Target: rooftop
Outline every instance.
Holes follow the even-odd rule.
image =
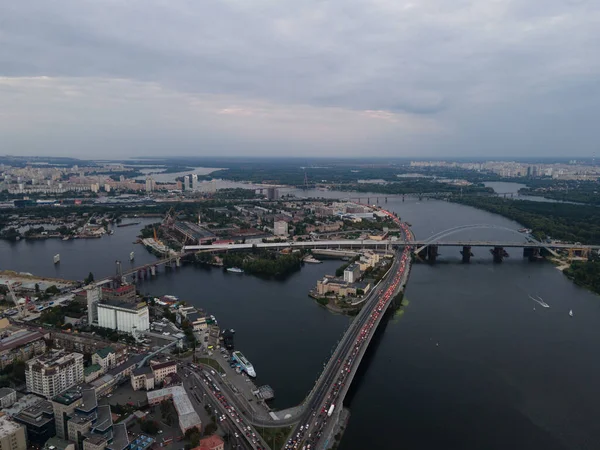
[[[98,307],[109,307],[120,308],[129,310],[136,311],[148,306],[145,302],[127,302],[119,300],[102,300],[98,305]]]
[[[224,443],[223,439],[217,435],[211,435],[211,436],[201,439],[199,443],[199,447],[195,449],[202,450],[211,450],[219,447],[223,445]]]
[[[135,440],[131,442],[130,446],[130,450],[144,450],[150,447],[154,443],[154,439],[148,436],[144,435],[139,435]],[[114,441],[110,449],[118,450],[114,445]],[[116,442],[116,437],[115,440]]]
[[[11,420],[10,420],[8,416],[2,416],[0,419],[0,438],[6,437],[21,428],[23,426]]]
[[[106,447],[110,450],[122,450],[126,449],[129,445],[129,439],[125,423],[121,423],[113,425],[113,442]],[[140,440],[144,438],[150,440],[149,447],[155,440],[141,434],[136,440]],[[145,447],[140,447],[140,450],[144,450],[147,446]]]
[[[44,450],[63,450],[67,448],[67,446],[71,445],[68,441],[61,439],[57,437],[53,437],[47,440],[44,446]]]
[[[118,366],[108,371],[107,374],[114,376],[117,376],[125,370],[129,368],[133,365],[135,365],[142,361],[147,355],[143,354],[141,355],[133,355],[128,359],[124,362]]]
[[[24,409],[14,416],[15,421],[28,424],[34,425],[39,427],[54,420],[54,415],[52,405],[49,401],[40,399],[38,402]]]
[[[96,351],[95,354],[99,355],[102,359],[104,359],[111,353],[115,353],[114,349],[113,348],[109,346],[110,347],[105,347]]]
[[[166,362],[160,363],[152,365],[151,368],[153,370],[157,370],[163,368],[172,366],[177,365],[177,362],[175,361],[168,361]]]
[[[58,395],[53,398],[52,401],[66,405],[69,405],[78,400],[82,397],[82,389],[81,385],[77,385]]]
[[[19,413],[25,409],[38,403],[42,398],[36,395],[32,394],[28,394],[18,399],[18,401],[8,408],[4,408],[3,412],[10,416],[13,416]]]
[[[3,339],[0,340],[0,352],[18,347],[43,338],[43,334],[38,331],[20,330]]]
[[[102,367],[98,364],[94,364],[84,368],[84,375],[86,376],[90,374],[94,373],[100,370],[102,370]]]
[[[0,388],[0,398],[2,398],[6,396],[16,392],[14,389],[3,387],[5,388]]]
[[[50,353],[31,360],[27,361],[27,365],[36,371],[46,370],[46,371],[67,366],[73,364],[78,360],[83,360],[83,354],[75,352],[70,353],[66,353],[62,350],[58,351],[54,351]]]
[[[183,428],[190,428],[201,423],[200,419],[187,395],[187,394],[183,386],[174,386],[166,388],[147,392],[147,396],[149,403],[156,399],[163,397],[172,397],[176,409],[179,416],[179,421]]]

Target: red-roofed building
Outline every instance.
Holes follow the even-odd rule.
[[[130,284],[128,285],[123,285],[116,288],[102,287],[102,297],[106,300],[117,300],[126,301],[130,300],[135,299],[136,295],[135,285]]]
[[[192,450],[224,450],[224,441],[220,436],[216,435],[211,435],[211,436],[204,438],[199,441],[199,446]]]

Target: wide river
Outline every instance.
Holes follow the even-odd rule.
[[[344,450],[373,449],[460,449],[469,450],[596,449],[600,447],[600,383],[600,298],[570,283],[551,263],[529,263],[514,249],[503,264],[493,264],[488,249],[474,249],[475,256],[470,265],[461,265],[458,249],[443,249],[438,265],[414,264],[406,294],[409,301],[402,314],[383,322],[362,364],[345,404],[351,409],[351,419],[340,448]],[[328,313],[305,295],[320,276],[334,271],[340,261],[328,261],[319,265],[308,265],[284,281],[275,281],[188,266],[143,283],[139,289],[154,295],[173,294],[215,315],[221,326],[236,329],[236,347],[244,352],[257,369],[259,383],[270,383],[277,395],[275,406],[283,408],[300,402],[314,382],[321,367],[351,319]],[[0,243],[0,268],[26,271],[41,275],[81,279],[91,270],[97,277],[113,274],[116,258],[128,262],[129,251],[136,250],[135,265],[150,261],[154,258],[132,243],[140,226],[117,228],[114,235],[97,240]],[[421,201],[389,197],[386,206],[411,224],[418,239],[459,225],[488,224],[517,229],[519,225],[504,218],[464,206],[438,201]],[[518,240],[519,236],[502,230],[480,229],[456,234],[457,238]],[[546,309],[529,299],[529,295],[540,296],[552,307]],[[55,267],[52,263],[53,254],[61,253],[61,263]],[[302,195],[337,195],[318,191]]]

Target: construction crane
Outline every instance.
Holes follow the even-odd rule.
[[[17,318],[21,318],[22,317],[25,310],[25,303],[21,304],[19,304],[17,297],[12,287],[11,282],[7,281],[6,284],[7,287],[15,305],[15,309],[17,310]]]

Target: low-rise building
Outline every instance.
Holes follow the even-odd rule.
[[[7,408],[11,406],[15,403],[17,399],[16,392],[14,389],[8,388],[0,388],[0,408],[2,409]]]
[[[279,236],[288,236],[288,224],[286,221],[280,220],[274,222],[274,235]]]
[[[38,331],[32,331],[24,329],[18,329],[14,332],[5,332],[6,336],[0,340],[0,368],[3,369],[16,361],[26,361],[36,356],[44,354],[46,349],[45,335]]]
[[[177,373],[177,365],[176,361],[168,361],[166,362],[160,363],[152,365],[151,368],[154,375],[154,383],[158,384],[162,382],[166,376],[172,373]]]
[[[99,364],[93,364],[87,367],[84,367],[84,380],[86,383],[90,383],[100,377],[105,372]]]
[[[83,371],[83,355],[79,353],[65,353],[59,350],[43,356],[27,361],[25,374],[26,378],[27,389],[31,392],[41,395],[47,398],[51,398],[77,384],[82,383],[84,378]]]
[[[153,371],[151,367],[144,366],[146,367],[136,368],[131,375],[131,385],[134,390],[145,390],[147,391],[155,389],[155,380]]]
[[[98,350],[92,355],[92,363],[99,365],[102,369],[104,373],[117,365],[117,355],[112,347],[105,347]]]
[[[216,435],[212,435],[207,437],[200,440],[199,442],[199,446],[192,450],[224,450],[224,441],[220,436]]]
[[[55,422],[52,403],[46,400],[40,399],[37,403],[24,409],[12,417],[15,421],[25,426],[27,433],[27,439],[29,443],[35,446],[41,446],[50,438],[55,435]]]
[[[193,428],[201,429],[201,421],[186,393],[184,387],[180,386],[173,386],[167,388],[151,391],[147,393],[148,402],[151,406],[157,404],[165,400],[172,399],[179,418],[179,425],[181,430],[184,435],[186,431]]]
[[[0,419],[0,448],[3,450],[26,450],[27,446],[25,434],[25,428],[20,424],[13,421],[7,416],[2,416]]]
[[[43,450],[75,450],[75,446],[74,443],[68,441],[57,437],[53,437],[48,439],[44,445]]]

